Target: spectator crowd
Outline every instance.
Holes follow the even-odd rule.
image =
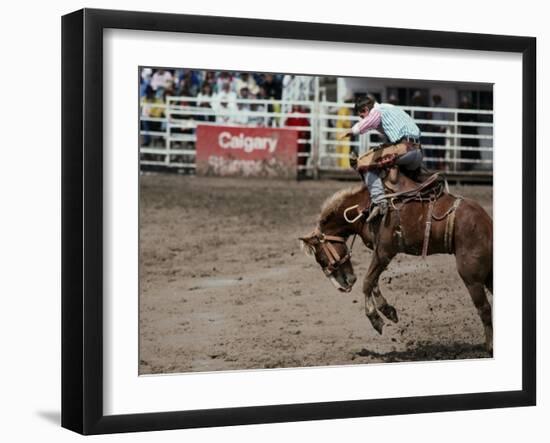
[[[284,99],[283,95],[284,85],[293,81],[295,76],[279,74],[218,71],[183,69],[171,69],[142,67],[140,74],[141,128],[144,134],[142,138],[142,146],[147,146],[162,137],[162,133],[165,129],[165,105],[167,97],[178,97],[172,104],[179,106],[187,106],[192,111],[180,114],[176,113],[170,115],[172,119],[214,122],[218,124],[231,124],[251,126],[295,126],[299,123],[304,126],[309,126],[309,121],[301,115],[309,111],[300,105],[284,111],[289,114],[287,119],[274,118],[266,113],[280,113],[282,106],[278,101]],[[186,133],[194,130],[175,127],[172,133]],[[306,131],[299,136],[309,136]],[[259,99],[263,102],[252,102]]]
[[[182,69],[168,69],[143,67],[140,72],[140,94],[142,106],[142,115],[146,117],[163,117],[163,110],[160,104],[164,104],[167,96],[196,98],[188,104],[183,101],[178,104],[209,108],[214,112],[205,112],[199,120],[215,121],[220,124],[229,123],[253,125],[261,125],[265,123],[260,116],[256,117],[249,113],[239,116],[239,111],[266,111],[263,105],[251,103],[236,103],[243,99],[278,100],[282,99],[283,75],[278,74],[217,71]]]
[[[168,69],[143,67],[140,73],[140,96],[145,98],[148,87],[161,99],[163,95],[195,97],[202,93],[211,96],[219,94],[234,94],[239,98],[242,94],[243,90],[247,90],[248,98],[266,98],[281,99],[283,74],[255,73],[237,73],[225,71],[216,71],[181,69]]]

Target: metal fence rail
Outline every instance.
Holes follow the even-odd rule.
[[[312,142],[313,122],[316,118],[311,112],[299,113],[292,112],[294,106],[311,107],[311,101],[296,101],[240,99],[229,102],[225,109],[222,103],[213,98],[183,97],[167,97],[166,103],[151,106],[163,109],[164,118],[152,118],[141,113],[140,148],[141,165],[153,165],[192,170],[195,168],[195,148],[196,138],[195,131],[198,125],[215,125],[286,128],[300,131],[298,156],[307,160],[297,167],[302,170],[311,168],[309,160]],[[287,125],[288,119],[294,117],[307,119],[307,126]],[[160,124],[161,130],[144,129],[143,121],[150,127],[150,122]],[[145,139],[149,143],[144,144]]]
[[[363,152],[384,141],[377,134],[371,133],[343,141],[336,140],[338,133],[349,128],[360,119],[352,114],[352,105],[346,103],[245,99],[221,101],[211,97],[168,97],[164,103],[154,103],[142,102],[140,116],[140,162],[142,167],[155,166],[191,171],[195,170],[195,132],[198,125],[216,125],[290,128],[299,131],[298,148],[298,168],[304,173],[316,176],[333,172],[344,173],[349,172],[348,156],[351,146]],[[461,175],[492,176],[493,150],[493,111],[426,107],[401,107],[414,118],[422,133],[421,141],[427,166],[432,169],[444,171],[451,175]],[[297,127],[296,122],[301,120],[303,124]]]
[[[412,116],[421,129],[422,134],[421,141],[424,153],[424,160],[430,169],[441,170],[453,174],[475,171],[484,175],[492,175],[493,149],[493,111],[462,109],[423,107],[400,107]],[[360,119],[351,113],[353,105],[343,103],[332,103],[324,102],[320,104],[319,129],[321,136],[319,142],[319,170],[324,171],[341,171],[349,166],[348,157],[350,148],[354,147],[362,153],[382,142],[381,138],[373,132],[357,137],[353,140],[339,141],[335,138],[339,132],[349,128]]]

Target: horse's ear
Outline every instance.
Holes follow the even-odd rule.
[[[318,239],[315,233],[316,232],[313,232],[303,237],[299,237],[301,250],[307,255],[309,256],[313,256],[315,252],[315,246],[318,241]]]
[[[299,240],[309,245],[313,245],[317,239],[315,233],[311,233],[307,235],[302,237],[299,237]]]

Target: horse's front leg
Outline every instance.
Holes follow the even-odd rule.
[[[398,321],[398,317],[396,309],[391,305],[387,301],[382,294],[380,290],[379,283],[373,289],[373,293],[376,307],[384,316],[396,324]]]
[[[365,313],[367,317],[376,331],[381,335],[383,331],[384,321],[380,316],[376,308],[376,305],[372,296],[372,295],[364,291],[365,297]]]
[[[391,310],[393,309],[394,318],[397,320],[397,315],[394,308],[388,305],[378,289],[378,281],[381,274],[386,268],[393,257],[392,255],[385,255],[381,256],[375,251],[363,284],[363,290],[365,297],[365,313],[375,330],[381,335],[383,331],[384,321],[378,313],[377,306],[384,307],[381,311],[384,315],[393,320]],[[375,298],[379,298],[380,304],[379,306]],[[390,308],[385,308],[386,305]]]

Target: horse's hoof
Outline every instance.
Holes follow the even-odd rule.
[[[398,317],[396,309],[392,306],[388,304],[385,304],[379,308],[379,311],[387,318],[393,322],[396,323],[398,322]]]
[[[369,319],[374,329],[381,335],[382,335],[383,331],[384,322],[382,318],[380,317],[376,311],[375,311],[371,314],[366,314]]]

